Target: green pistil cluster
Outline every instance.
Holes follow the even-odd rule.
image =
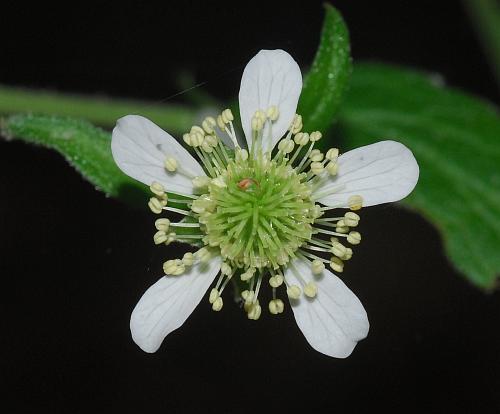
[[[283,159],[279,164],[274,160],[270,160],[264,155],[254,159],[250,158],[237,164],[233,161],[228,164],[223,182],[212,182],[208,187],[208,194],[202,197],[207,207],[200,215],[200,222],[206,225],[206,237],[204,241],[211,246],[219,246],[223,258],[234,263],[238,267],[246,267],[259,268],[270,267],[277,269],[295,257],[296,250],[305,242],[311,238],[314,219],[315,208],[310,189],[306,182],[306,173],[298,173]]]

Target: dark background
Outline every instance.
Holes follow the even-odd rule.
[[[205,299],[181,329],[170,335],[156,354],[144,354],[131,340],[128,325],[131,310],[146,288],[160,278],[165,251],[152,245],[153,217],[106,198],[71,169],[59,155],[40,148],[0,141],[0,270],[2,277],[2,353],[0,361],[2,404],[10,412],[118,413],[131,412],[248,412],[302,408],[315,412],[399,412],[409,413],[476,412],[500,412],[500,293],[485,294],[472,287],[446,261],[437,231],[420,216],[393,206],[380,206],[363,211],[361,227],[364,239],[342,277],[367,308],[372,331],[347,360],[331,359],[312,350],[296,326],[289,308],[278,318],[264,313],[259,322],[249,321],[228,298],[223,312],[213,313]],[[284,48],[305,68],[314,56],[323,16],[321,2],[209,3],[165,2],[160,6],[120,2],[117,6],[61,5],[22,6],[2,11],[2,41],[0,82],[5,84],[172,102],[190,102],[192,91],[169,99],[180,90],[176,78],[181,69],[191,69],[197,82],[208,82],[199,89],[223,99],[235,99],[243,66],[261,48]],[[354,60],[377,59],[442,73],[449,84],[498,102],[498,92],[460,1],[343,1],[332,2],[342,11],[350,28]],[[175,246],[167,254],[178,257],[182,248]]]

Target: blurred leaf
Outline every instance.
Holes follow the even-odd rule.
[[[325,131],[331,124],[339,108],[346,90],[347,90],[352,70],[348,29],[340,13],[332,6],[325,4],[326,11],[319,46],[309,73],[305,76],[303,89],[301,94],[298,111],[303,117],[304,129],[310,131],[316,130]]]
[[[493,288],[500,273],[500,119],[496,108],[485,102],[452,89],[444,88],[442,79],[406,69],[400,69],[379,64],[355,65],[350,91],[347,95],[338,118],[338,133],[350,148],[368,144],[382,139],[394,139],[407,145],[414,153],[420,165],[420,180],[414,192],[404,203],[420,212],[440,230],[449,257],[471,282],[486,289]]]
[[[498,0],[463,0],[464,5],[469,14],[481,44],[491,67],[492,71],[496,78],[498,86],[500,86],[500,5]]]

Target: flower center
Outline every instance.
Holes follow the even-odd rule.
[[[234,262],[237,267],[250,267],[257,268],[270,267],[277,269],[295,257],[295,251],[307,240],[311,238],[315,208],[310,189],[306,182],[306,173],[299,174],[284,161],[279,163],[270,159],[265,155],[261,155],[254,159],[248,159],[239,163],[231,162],[227,166],[224,185],[212,182],[208,187],[208,194],[203,197],[209,207],[201,214],[200,221],[206,225],[206,242],[211,246],[219,246],[224,259]]]

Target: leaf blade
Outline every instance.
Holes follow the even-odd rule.
[[[340,107],[344,95],[348,87],[352,70],[352,62],[350,51],[349,33],[346,25],[340,13],[332,5],[325,4],[325,16],[318,49],[309,72],[305,77],[297,113],[303,115],[304,129],[311,131],[315,130],[326,131],[332,123]]]

